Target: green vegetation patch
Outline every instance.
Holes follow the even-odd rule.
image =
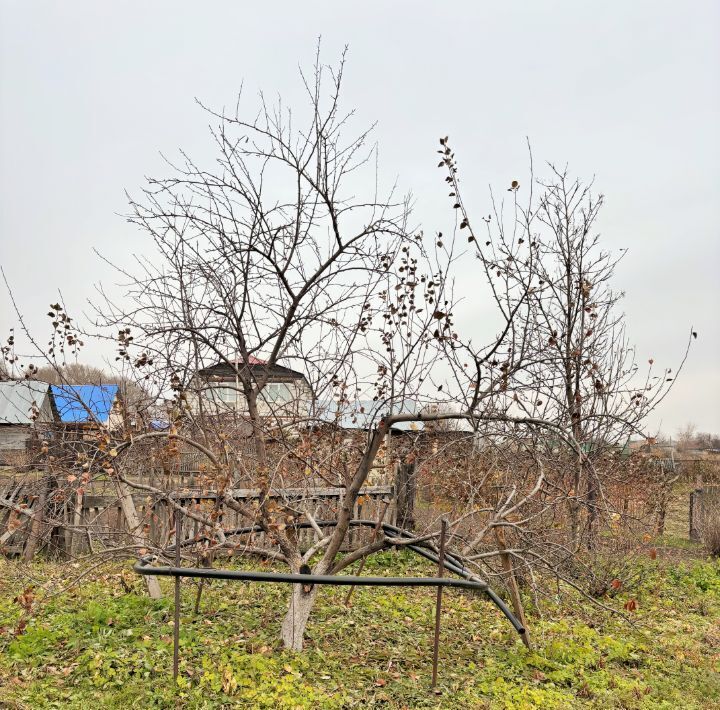
[[[435,590],[356,588],[349,609],[344,604],[347,588],[322,588],[307,633],[306,650],[297,655],[283,651],[277,639],[289,592],[285,586],[216,581],[204,588],[200,614],[193,614],[196,585],[183,581],[180,678],[172,682],[172,584],[163,579],[167,598],[154,602],[143,594],[142,581],[124,564],[64,591],[75,570],[66,566],[39,563],[28,567],[0,561],[0,703],[12,708],[244,707],[253,708],[423,708],[720,708],[720,563],[699,561],[673,567],[660,562],[644,572],[642,586],[632,592],[637,608],[630,623],[592,607],[580,595],[541,601],[539,610],[529,600],[533,649],[527,651],[495,608],[485,598],[454,590],[444,593],[439,693],[430,691]],[[406,554],[386,553],[368,562],[365,574],[433,574],[433,568]],[[621,611],[630,597],[621,592],[603,602]],[[44,582],[27,592],[29,576]]]

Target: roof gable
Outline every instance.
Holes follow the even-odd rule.
[[[8,382],[0,382],[0,424],[16,424],[27,425],[32,424],[34,420],[32,416],[33,409],[42,410],[49,388],[48,383],[33,381],[10,381]]]
[[[249,364],[248,368],[255,379],[266,374],[270,382],[277,381],[300,380],[306,379],[304,375],[301,373],[279,364],[269,365],[264,361],[258,359],[251,356],[249,359]],[[231,365],[224,361],[219,362],[214,365],[199,370],[198,374],[204,378],[218,377],[223,378],[232,378],[236,377],[236,370],[242,370],[245,366],[243,360],[233,360]]]

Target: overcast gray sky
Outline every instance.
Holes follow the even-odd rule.
[[[45,335],[47,306],[61,288],[68,305],[79,309],[108,271],[91,251],[95,247],[124,264],[145,240],[117,215],[125,210],[124,190],[136,191],[145,175],[162,173],[159,150],[172,155],[179,146],[200,159],[212,156],[205,115],[193,102],[195,95],[212,106],[233,105],[237,90],[277,92],[289,103],[300,97],[297,66],[312,63],[317,35],[322,35],[323,59],[334,62],[345,43],[350,47],[344,102],[368,122],[377,120],[382,175],[415,193],[417,218],[429,232],[447,220],[447,204],[434,153],[439,135],[449,134],[460,159],[466,194],[479,214],[485,213],[488,184],[503,186],[527,173],[526,135],[530,138],[536,161],[568,162],[575,174],[594,179],[607,200],[599,225],[608,249],[630,249],[617,272],[615,287],[626,292],[627,327],[641,359],[672,367],[679,362],[691,324],[699,332],[686,371],[652,423],[668,433],[690,420],[704,430],[720,432],[720,134],[720,1],[524,2],[264,2],[41,2],[0,0],[0,260],[32,327]],[[5,294],[0,295],[0,335],[14,324]]]

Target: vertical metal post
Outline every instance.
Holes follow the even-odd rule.
[[[174,613],[174,638],[173,661],[173,679],[177,681],[179,664],[179,642],[180,620],[180,583],[181,579],[177,574],[175,578]],[[181,549],[182,527],[182,512],[176,509],[175,514],[176,529],[175,532],[175,567],[181,567]]]
[[[194,529],[193,536],[197,562],[196,563],[198,567],[203,566],[207,566],[206,554],[201,549],[198,542],[199,527],[197,519],[194,523]],[[198,583],[195,603],[194,608],[194,615],[199,613],[201,598],[205,579],[201,578]],[[194,503],[196,507],[199,507],[199,499],[195,499]]]
[[[437,676],[439,652],[440,626],[442,599],[442,595],[443,589],[441,585],[437,587],[436,605],[434,643],[433,662],[432,683],[431,687],[434,689],[437,683]],[[439,551],[438,566],[438,577],[442,578],[444,574],[445,549],[447,526],[447,521],[444,517],[441,521],[441,527]]]
[[[205,579],[201,578],[198,583],[195,603],[194,608],[194,615],[199,613],[202,594],[204,586]],[[208,561],[208,556],[203,552],[202,554],[198,554],[198,567],[202,561],[202,566],[206,567],[209,566]]]

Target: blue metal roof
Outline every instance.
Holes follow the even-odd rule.
[[[107,423],[114,402],[118,391],[118,385],[51,385],[51,391],[61,423],[77,423],[98,422],[103,424]]]

